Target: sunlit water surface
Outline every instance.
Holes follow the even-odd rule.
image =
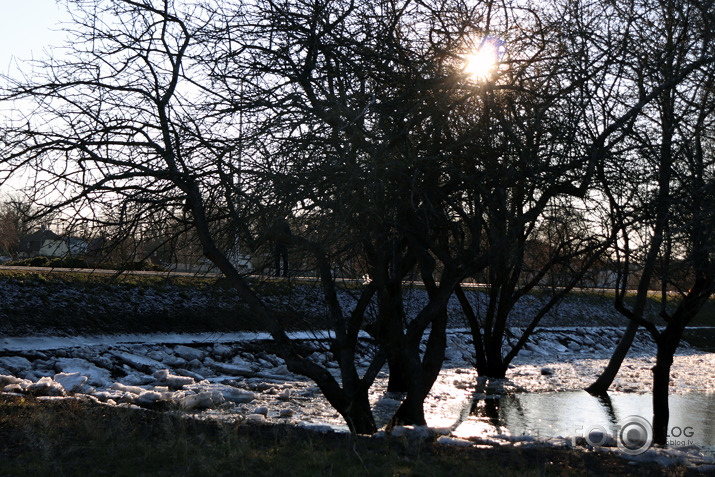
[[[587,436],[591,432],[604,430],[611,435],[617,434],[618,427],[628,423],[631,416],[640,416],[652,422],[652,396],[647,394],[629,394],[613,393],[607,398],[597,398],[584,391],[519,393],[491,397],[473,401],[452,434],[462,437],[507,434],[514,436],[555,437]],[[710,448],[715,448],[715,393],[693,393],[669,396],[670,416],[668,445],[676,447],[693,445]]]

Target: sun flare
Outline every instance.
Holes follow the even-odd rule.
[[[480,80],[487,80],[493,75],[500,66],[500,64],[503,60],[506,53],[506,43],[502,39],[494,37],[486,36],[472,52],[464,57],[464,73],[473,78]]]
[[[498,57],[496,49],[491,44],[484,44],[477,52],[467,56],[466,59],[465,73],[473,77],[480,79],[486,79],[491,74],[498,64]]]

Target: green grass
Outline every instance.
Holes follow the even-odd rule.
[[[72,400],[39,402],[26,398],[0,395],[0,476],[46,475],[189,476],[241,475],[272,476],[276,475],[295,476],[465,476],[524,475],[528,476],[571,475],[686,475],[683,467],[660,468],[649,464],[632,465],[617,457],[594,452],[553,448],[530,449],[511,447],[479,449],[444,446],[431,441],[411,441],[395,438],[372,439],[333,433],[319,433],[292,426],[231,424],[195,420],[171,414],[105,406]]]

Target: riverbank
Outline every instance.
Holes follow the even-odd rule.
[[[260,324],[254,320],[235,292],[221,279],[214,276],[190,276],[185,274],[133,273],[126,274],[55,269],[40,270],[15,267],[0,267],[0,336],[15,336],[45,334],[60,336],[118,333],[147,333],[260,331]],[[246,278],[269,306],[283,311],[285,326],[292,330],[323,329],[327,324],[326,307],[319,284],[314,281],[254,276]],[[542,318],[540,325],[544,327],[624,327],[625,319],[613,307],[611,290],[576,290]],[[515,327],[526,326],[540,306],[550,298],[550,290],[541,290],[521,297],[510,314],[509,325]],[[405,284],[403,301],[407,318],[413,317],[427,304],[427,294],[419,284]],[[338,299],[344,310],[351,310],[359,297],[360,284],[352,280],[338,285]],[[448,305],[450,328],[459,328],[467,325],[458,300],[453,296]],[[482,288],[467,288],[467,295],[478,313],[485,314],[487,296]],[[693,324],[699,326],[715,326],[715,299],[709,302]],[[660,302],[656,295],[648,298],[646,317],[659,324]]]
[[[259,424],[288,426],[322,432],[346,427],[313,383],[289,372],[281,359],[271,353],[271,340],[246,316],[232,291],[206,282],[204,288],[182,283],[148,285],[46,282],[34,276],[26,281],[0,280],[0,293],[5,301],[0,332],[0,389],[6,398],[91,402],[106,409],[131,409],[180,415],[236,426]],[[507,395],[581,390],[597,377],[622,333],[622,320],[614,313],[606,296],[576,295],[544,319],[543,325],[509,368],[507,379],[489,382],[477,377],[472,367],[472,343],[456,303],[450,303],[450,331],[444,369],[425,403],[430,440],[448,446],[564,448],[589,449],[571,433],[565,438],[509,434],[496,426],[478,434],[464,429],[480,419],[469,413],[475,403]],[[326,351],[325,332],[306,332],[322,322],[319,314],[324,307],[315,289],[270,281],[260,285],[271,303],[290,311],[294,337],[315,348],[311,357],[336,374],[338,370]],[[684,344],[674,362],[671,393],[715,392],[715,356]],[[614,385],[614,393],[637,394],[649,393],[655,345],[646,333],[641,331]],[[660,449],[646,452],[643,458],[671,469],[683,465],[707,471],[712,462],[696,450]],[[386,393],[386,374],[381,374],[370,393],[378,425],[383,426],[402,398]],[[519,337],[519,327],[544,297],[529,296],[516,307],[508,338],[512,342]],[[407,294],[407,306],[412,314],[424,306],[425,292],[416,288]],[[349,288],[341,291],[340,300],[349,308],[356,298]],[[223,309],[227,320],[201,321],[218,309]],[[358,364],[363,369],[368,366],[368,356],[363,356]],[[398,431],[423,435],[424,429]],[[605,446],[602,452],[614,452],[617,448]],[[15,304],[26,303],[18,314]],[[118,315],[110,316],[116,305]]]
[[[323,432],[346,429],[343,420],[326,401],[313,383],[289,372],[280,358],[270,353],[269,337],[260,333],[204,333],[200,334],[161,334],[60,337],[0,337],[0,390],[12,396],[29,396],[52,401],[70,396],[103,406],[180,413],[186,416],[236,425],[253,424],[289,425]],[[473,427],[486,420],[469,412],[475,402],[523,393],[563,392],[582,389],[593,381],[606,363],[608,353],[623,331],[617,328],[558,328],[538,333],[530,346],[530,353],[517,359],[504,380],[488,381],[478,377],[470,365],[471,345],[468,333],[462,330],[451,330],[444,369],[424,405],[429,427],[436,430],[442,445],[575,447],[577,434],[561,437],[513,435],[500,426]],[[715,392],[715,355],[685,347],[675,358],[671,393]],[[644,394],[649,392],[653,350],[647,336],[638,336],[633,355],[626,360],[613,388],[616,393]],[[665,449],[647,455],[648,461],[671,467],[681,464],[708,470],[715,462],[707,455],[692,449],[676,451]],[[399,404],[400,397],[386,393],[386,374],[382,374],[371,389],[371,400],[378,425],[383,426]],[[329,358],[316,334],[294,335],[316,347],[312,359],[329,364]],[[588,352],[581,348],[589,343],[599,344]],[[368,366],[366,357],[360,365]],[[337,375],[337,368],[328,368]]]

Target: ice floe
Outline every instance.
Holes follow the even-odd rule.
[[[0,391],[39,396],[53,399],[67,395],[82,396],[105,404],[182,410],[205,419],[239,419],[250,423],[282,422],[311,427],[345,428],[343,420],[326,401],[313,383],[291,373],[280,358],[267,352],[254,352],[268,336],[258,333],[205,334],[164,334],[79,337],[0,337]],[[560,327],[542,330],[536,334],[509,369],[505,380],[488,382],[478,377],[472,367],[471,337],[465,329],[450,329],[444,369],[424,405],[430,429],[392,428],[393,433],[420,438],[430,435],[443,445],[567,445],[568,436],[540,440],[523,436],[493,435],[471,440],[448,434],[467,401],[505,393],[523,391],[537,392],[584,389],[601,371],[623,330],[615,328]],[[671,392],[715,391],[715,354],[699,352],[686,346],[676,357],[672,370]],[[640,334],[613,387],[620,392],[645,393],[650,392],[654,347],[648,335]],[[401,396],[386,393],[386,374],[382,373],[371,390],[371,397],[378,425],[384,425],[399,404]],[[715,465],[707,456],[674,449],[656,449],[646,457],[659,462],[689,462],[695,466]],[[330,361],[324,345],[317,341],[315,333],[295,334],[315,345],[313,358],[323,364]],[[510,343],[519,338],[519,329],[510,329]],[[605,447],[603,452],[617,452],[617,448]]]

